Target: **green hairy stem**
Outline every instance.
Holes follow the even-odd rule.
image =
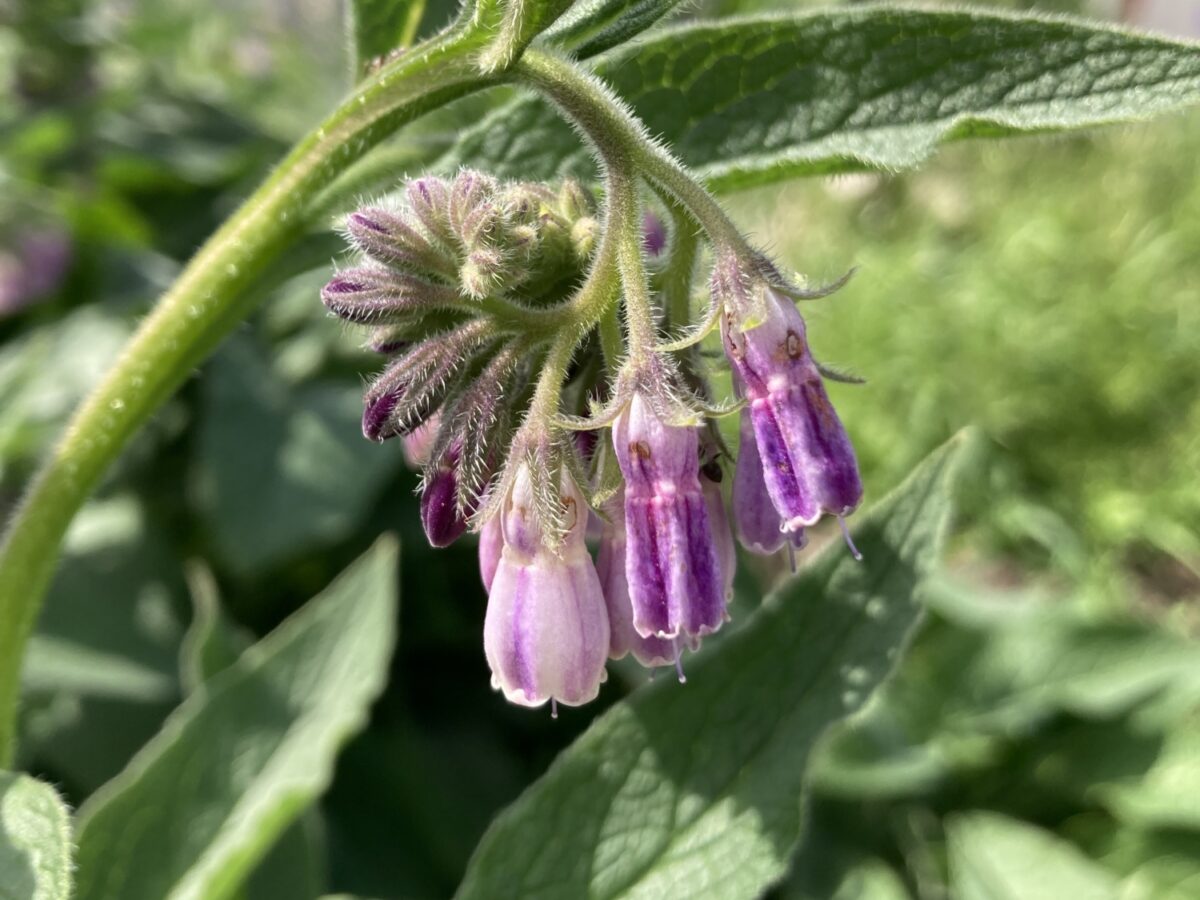
[[[408,121],[451,100],[500,81],[502,76],[481,74],[474,59],[484,43],[478,30],[453,29],[411,50],[361,84],[327,120],[297,144],[285,160],[205,244],[135,334],[112,369],[73,416],[61,440],[33,482],[0,547],[0,768],[10,767],[14,750],[20,675],[25,646],[47,590],[62,539],[70,521],[132,436],[187,378],[189,374],[249,312],[257,295],[246,290],[272,259],[301,235],[309,221],[309,203],[352,162]]]

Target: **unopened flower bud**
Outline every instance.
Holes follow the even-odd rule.
[[[764,322],[753,330],[742,330],[728,321],[723,323],[723,335],[728,358],[745,395],[766,488],[787,532],[794,532],[816,522],[823,513],[842,517],[854,510],[862,499],[862,486],[852,446],[826,394],[821,375],[809,351],[803,319],[791,300],[768,288]]]
[[[466,238],[467,231],[478,231],[480,226],[478,213],[482,207],[489,207],[494,215],[498,215],[499,211],[491,201],[498,187],[495,178],[477,170],[463,169],[455,178],[450,187],[447,205],[447,217],[450,228],[463,242],[464,246],[470,246],[475,242]]]
[[[558,194],[558,208],[563,217],[572,222],[591,215],[593,210],[593,203],[591,197],[578,181],[571,179],[565,179],[559,189]]]
[[[443,179],[432,176],[425,176],[408,181],[405,194],[410,209],[431,236],[448,248],[454,246],[454,234],[449,217],[449,187]]]
[[[699,480],[698,437],[695,428],[669,425],[660,418],[640,392],[635,392],[629,405],[615,420],[612,431],[615,451],[625,482],[625,518],[627,537],[627,576],[634,613],[634,626],[640,635],[673,638],[681,634],[700,636],[716,631],[725,619],[725,598],[716,546]]]
[[[378,441],[411,431],[425,420],[444,395],[452,378],[468,363],[475,353],[490,337],[490,325],[483,320],[474,320],[450,331],[431,336],[391,362],[369,387],[364,397],[363,432],[368,439]]]
[[[594,250],[600,231],[599,223],[593,218],[589,217],[579,218],[573,225],[570,236],[574,254],[580,259],[589,259]]]
[[[371,258],[387,265],[447,277],[454,277],[456,261],[400,214],[378,207],[366,207],[348,215],[345,226],[347,235],[354,246]]]
[[[450,287],[432,282],[415,275],[400,273],[383,267],[369,265],[344,270],[338,273],[321,290],[322,303],[333,313],[343,319],[359,324],[376,324],[389,322],[421,312],[452,305],[457,299],[456,292]]]
[[[475,300],[482,299],[503,289],[508,272],[503,254],[494,247],[482,246],[473,250],[467,257],[460,269],[459,276],[463,293]]]
[[[510,702],[534,707],[548,702],[578,705],[594,699],[605,676],[605,662],[609,645],[609,624],[600,582],[584,542],[587,514],[583,497],[568,475],[562,478],[562,499],[568,520],[564,538],[557,550],[550,550],[542,539],[533,510],[535,499],[528,465],[521,466],[501,512],[503,547],[490,590],[484,629],[485,652],[493,677],[493,686],[502,691]]]
[[[457,482],[458,450],[453,447],[442,459],[433,471],[426,474],[421,492],[420,507],[421,521],[427,538],[431,546],[437,548],[449,546],[467,530],[467,520],[458,508],[457,499],[458,486]]]

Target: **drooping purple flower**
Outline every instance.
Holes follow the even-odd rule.
[[[486,591],[490,592],[500,560],[503,548],[503,537],[501,516],[494,516],[485,522],[480,530],[478,553],[481,578]]]
[[[626,572],[634,615],[634,627],[640,635],[673,638],[682,634],[697,637],[716,631],[725,619],[725,601],[720,567],[709,517],[699,481],[698,438],[696,428],[675,426],[661,420],[640,392],[635,392],[628,407],[615,420],[612,431],[616,455],[625,480]]]
[[[862,486],[853,448],[829,400],[820,373],[808,349],[804,321],[791,299],[767,288],[764,321],[758,326],[744,332],[726,320],[722,329],[727,355],[744,391],[767,492],[782,519],[783,530],[790,533],[815,523],[823,513],[843,517],[855,509],[862,499]]]
[[[610,627],[609,658],[620,659],[630,653],[645,667],[669,666],[676,662],[678,653],[676,642],[670,639],[653,636],[641,636],[634,626],[634,613],[626,572],[626,537],[623,495],[619,492],[608,505],[609,520],[603,524],[596,564],[606,603]]]
[[[610,640],[609,624],[600,580],[583,541],[588,513],[582,495],[567,475],[562,481],[563,501],[568,519],[565,537],[556,549],[547,547],[533,513],[534,496],[527,464],[519,471],[501,514],[503,549],[491,584],[484,629],[485,654],[492,672],[493,687],[502,691],[510,702],[537,707],[547,702],[579,705],[594,699],[605,676],[605,666]]]
[[[447,547],[465,533],[468,524],[457,504],[459,449],[453,446],[442,458],[435,469],[426,475],[422,488],[420,502],[420,512],[423,529],[431,546],[437,548]]]
[[[789,540],[795,549],[800,549],[807,542],[803,527],[786,534],[783,529],[784,521],[775,507],[767,488],[749,409],[745,408],[741,411],[740,432],[740,445],[734,473],[732,500],[734,521],[739,541],[749,551],[757,554],[768,555],[775,553]]]
[[[727,602],[732,599],[734,578],[736,573],[736,548],[718,481],[709,477],[706,470],[702,470],[700,479],[701,487],[714,540],[714,545],[720,571],[723,596]],[[720,475],[720,469],[716,467],[716,473]]]

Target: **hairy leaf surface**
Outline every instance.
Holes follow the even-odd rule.
[[[791,16],[763,16],[695,23],[662,30],[635,45],[615,50],[597,60],[597,71],[663,141],[716,190],[736,189],[789,177],[861,170],[898,170],[918,165],[941,143],[971,137],[1042,133],[1146,118],[1200,101],[1200,46],[1067,19],[905,8],[854,8]],[[442,164],[469,164],[515,178],[590,177],[595,168],[576,135],[542,101],[526,96],[503,107],[462,137]]]

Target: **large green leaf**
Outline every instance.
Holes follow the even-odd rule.
[[[890,669],[918,615],[917,596],[937,554],[948,515],[948,493],[955,456],[953,445],[938,452],[862,521],[855,537],[867,560],[857,564],[839,544],[828,549],[806,572],[768,599],[755,617],[692,667],[686,687],[664,678],[609,711],[494,823],[474,855],[460,892],[463,898],[588,896],[592,898],[675,896],[684,885],[689,898],[754,897],[783,874],[800,831],[802,779],[809,750],[829,723],[856,709]]]
[[[897,170],[921,163],[940,143],[964,138],[1045,132],[1147,118],[1200,100],[1200,46],[1059,18],[882,7],[709,21],[661,30],[649,39],[600,57],[596,70],[664,142],[716,190],[735,189],[788,177],[867,169]],[[592,162],[576,135],[540,100],[524,97],[502,108],[464,135],[442,165],[468,164],[516,178],[548,178],[567,173],[586,178],[593,173]]]
[[[211,528],[211,537],[223,561],[240,574],[254,574],[311,550],[313,546],[345,538],[368,511],[382,483],[400,467],[401,457],[394,447],[385,447],[363,440],[360,427],[361,389],[352,382],[321,381],[293,388],[267,364],[267,351],[248,338],[231,340],[220,352],[202,386],[202,417],[198,441],[197,504]]]
[[[625,42],[653,25],[680,5],[681,0],[591,0],[579,0],[544,34],[544,38],[571,51],[576,58],[588,58]]]
[[[405,48],[411,43],[418,30],[426,5],[425,0],[348,0],[345,6],[348,30],[353,56],[353,70],[356,77],[361,77],[374,61],[385,57],[394,50]]]
[[[1045,830],[996,813],[974,812],[955,816],[947,822],[947,850],[954,897],[960,900],[1111,900],[1117,896],[1117,882],[1105,869],[1088,859],[1075,847]]]
[[[284,829],[328,786],[337,752],[345,740],[364,725],[370,704],[385,683],[394,634],[396,548],[385,539],[310,603],[189,698],[123,773],[89,800],[80,812],[78,868],[79,900],[160,900],[167,897],[228,898]]]
[[[1149,719],[1185,722],[1184,710],[1200,701],[1200,660],[1194,642],[1130,617],[1099,619],[1069,602],[1042,603],[989,597],[961,586],[939,583],[928,590],[929,605],[937,611],[925,624],[902,668],[861,716],[838,727],[813,761],[813,783],[823,792],[847,798],[885,799],[922,794],[950,778],[990,768],[1016,735],[1031,736],[1060,713],[1109,722],[1138,706],[1145,733],[1155,731]],[[1118,722],[1094,726],[1113,733],[1103,741],[1085,729],[1064,737],[1054,753],[1062,758],[1061,773],[1047,763],[1038,770],[1082,790],[1103,782],[1106,797],[1131,813],[1189,816],[1185,803],[1166,786],[1188,774],[1178,766],[1194,736],[1178,731],[1179,752],[1156,762],[1154,778],[1142,781],[1139,743],[1112,738],[1126,732]],[[1127,779],[1109,785],[1112,772],[1126,773]]]
[[[0,897],[15,900],[67,900],[71,895],[70,825],[68,811],[53,788],[27,775],[0,771]]]

